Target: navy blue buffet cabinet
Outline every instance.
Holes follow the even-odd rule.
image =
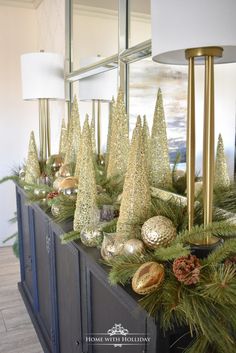
[[[63,246],[60,241],[60,235],[66,231],[71,230],[71,224],[58,225],[36,204],[27,204],[25,193],[22,189],[16,186],[21,278],[19,289],[45,353],[179,353],[184,350],[180,347],[185,343],[178,340],[178,345],[172,345],[178,335],[169,334],[164,337],[157,322],[146,313],[137,303],[137,298],[130,288],[122,288],[121,286],[111,287],[107,279],[108,268],[99,263],[99,250],[87,248],[77,241]],[[121,337],[125,344],[104,344],[104,340],[114,338],[116,330],[124,329]],[[132,333],[132,337],[126,336],[128,331]],[[138,342],[133,339],[142,336]]]

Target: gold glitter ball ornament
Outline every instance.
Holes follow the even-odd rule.
[[[155,216],[146,221],[143,225],[141,231],[142,239],[146,246],[151,249],[155,249],[159,247],[165,247],[169,245],[175,238],[177,233],[174,225],[172,221],[169,219],[163,216]]]
[[[156,290],[161,284],[163,282],[165,273],[163,265],[156,262],[149,262],[142,264],[135,273],[132,280],[132,288],[137,294],[144,295],[148,294]]]
[[[82,230],[80,236],[81,241],[85,246],[90,247],[96,247],[102,244],[103,239],[103,235],[102,231],[98,228],[93,226],[88,226]]]
[[[144,245],[142,241],[138,239],[130,239],[124,243],[123,252],[126,255],[136,255],[141,254],[144,250]]]

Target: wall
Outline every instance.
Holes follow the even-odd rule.
[[[37,49],[36,45],[37,31],[35,10],[0,6],[0,45],[1,49],[0,62],[0,154],[0,178],[10,174],[12,168],[17,167],[23,160],[26,157],[29,134],[32,129],[37,130],[37,106],[32,102],[23,102],[21,96],[20,61],[20,55],[27,52],[31,52]],[[14,185],[11,181],[0,185],[0,244],[5,237],[15,232],[16,226],[10,226],[8,220],[13,217],[15,210],[15,200]]]

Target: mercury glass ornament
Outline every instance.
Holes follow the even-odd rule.
[[[61,177],[57,177],[54,181],[53,184],[53,188],[58,191],[60,186],[60,183],[66,178]]]
[[[60,168],[58,172],[59,176],[64,177],[70,177],[73,173],[72,169],[73,169],[71,164],[63,164]]]
[[[163,265],[156,262],[148,262],[143,264],[142,264],[135,273],[132,280],[132,288],[135,292],[139,294],[144,295],[148,294],[154,291],[160,286],[164,279],[165,272],[164,271],[164,267]]]
[[[26,168],[21,168],[19,172],[19,178],[24,181],[26,172],[25,169]]]
[[[59,216],[61,211],[60,206],[56,204],[52,204],[51,208],[51,212],[54,217],[58,217]]]
[[[155,249],[159,247],[166,247],[175,239],[176,235],[177,234],[176,229],[172,221],[166,217],[162,216],[155,216],[146,221],[143,225],[141,231],[142,239],[146,246],[151,249]]]
[[[43,197],[46,196],[46,191],[42,189],[38,188],[37,188],[35,189],[34,190],[34,194],[39,197]]]
[[[75,195],[77,194],[78,190],[78,179],[74,177],[66,177],[68,178],[64,178],[60,183],[59,181],[59,186],[58,191],[63,194],[68,196]]]
[[[119,254],[121,251],[123,247],[123,244],[118,246],[115,243],[116,235],[118,234],[114,233],[103,233],[104,236],[103,239],[101,250],[101,256],[104,260],[109,261],[115,256]]]
[[[101,245],[103,240],[103,233],[100,229],[95,226],[88,226],[82,230],[80,236],[81,241],[85,246],[90,247],[96,247]]]
[[[110,221],[115,218],[115,213],[114,206],[110,205],[103,205],[100,211],[100,220],[103,221]]]
[[[137,239],[130,239],[126,242],[125,243],[123,249],[123,253],[126,255],[136,255],[141,254],[144,250],[144,244],[141,240]]]

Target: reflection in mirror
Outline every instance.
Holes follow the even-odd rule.
[[[103,57],[107,57],[117,53],[118,51],[118,0],[72,0],[73,8],[72,6],[73,18],[72,51],[73,71],[78,69],[81,67],[80,60],[85,60],[89,57],[95,57],[99,55]]]
[[[186,126],[187,82],[187,67],[163,65],[155,63],[149,58],[130,64],[130,97],[129,99],[130,129],[133,130],[136,120],[137,115],[146,115],[150,131],[151,131],[154,111],[157,95],[158,87],[162,90],[169,145],[170,157],[171,162],[175,161],[176,152],[180,152],[182,157],[181,162],[185,164],[186,158]]]
[[[150,0],[130,0],[130,30],[129,47],[136,45],[151,38],[151,17]]]

